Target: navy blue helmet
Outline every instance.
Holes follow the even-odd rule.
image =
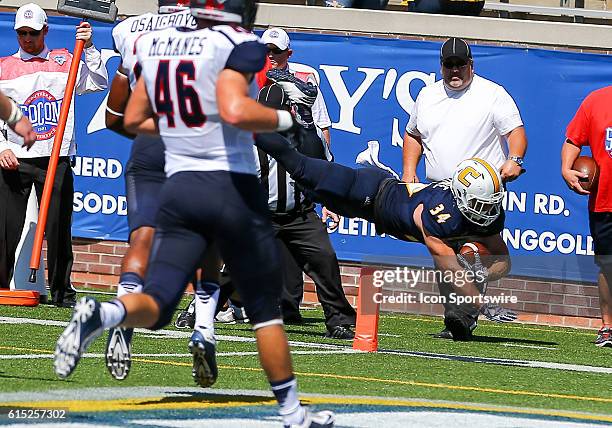
[[[230,23],[236,23],[249,30],[252,29],[254,22],[257,9],[257,3],[253,0],[190,0],[190,6],[192,15],[197,18]]]

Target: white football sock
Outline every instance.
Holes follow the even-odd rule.
[[[211,282],[203,282],[196,285],[195,308],[195,328],[199,330],[207,330],[214,336],[214,320],[217,303],[219,298],[220,288],[218,284]]]
[[[120,275],[119,283],[117,289],[117,297],[120,297],[126,294],[133,293],[141,293],[143,286],[143,280],[138,274],[131,272],[125,272]]]
[[[105,302],[101,303],[100,313],[101,317],[102,324],[105,329],[116,327],[124,321],[126,314],[126,310],[122,302],[118,300],[114,299],[109,302]]]

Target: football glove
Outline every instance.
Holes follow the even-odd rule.
[[[490,320],[499,323],[506,323],[515,321],[518,317],[518,314],[514,311],[504,308],[498,305],[489,303],[486,303],[480,307],[480,313]]]
[[[472,270],[472,266],[462,254],[456,254],[457,259],[461,267],[465,269],[466,270]]]
[[[278,84],[285,92],[291,101],[292,103],[310,108],[315,102],[318,92],[318,88],[310,83],[305,82],[297,78],[287,70],[275,69],[270,69],[266,74],[268,79]]]
[[[470,264],[464,256],[458,253],[456,256],[459,263],[464,269],[474,272],[474,283],[480,292],[483,296],[486,292],[488,284],[488,269],[483,265],[482,260],[480,254],[476,252],[472,255],[474,255],[474,265]]]

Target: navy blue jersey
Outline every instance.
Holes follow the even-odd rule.
[[[471,237],[488,236],[500,233],[503,229],[505,217],[503,211],[497,219],[489,226],[479,226],[470,221],[460,212],[450,189],[450,181],[448,180],[427,185],[410,185],[394,179],[388,181],[381,189],[377,197],[375,213],[376,226],[379,231],[392,235],[401,240],[424,242],[423,235],[413,220],[413,214],[417,207],[422,204],[423,208],[421,218],[424,228],[429,234],[445,241],[464,240]]]

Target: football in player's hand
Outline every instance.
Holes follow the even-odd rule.
[[[581,187],[586,191],[592,191],[596,189],[598,181],[599,175],[599,168],[597,164],[592,157],[586,156],[581,156],[577,158],[572,167],[573,170],[581,172],[587,175],[587,177],[581,178],[579,180]]]
[[[491,255],[490,251],[482,243],[478,242],[467,242],[460,248],[459,252],[466,260],[466,261],[472,265],[475,261],[475,253],[479,254],[483,260],[486,260],[486,256]]]

